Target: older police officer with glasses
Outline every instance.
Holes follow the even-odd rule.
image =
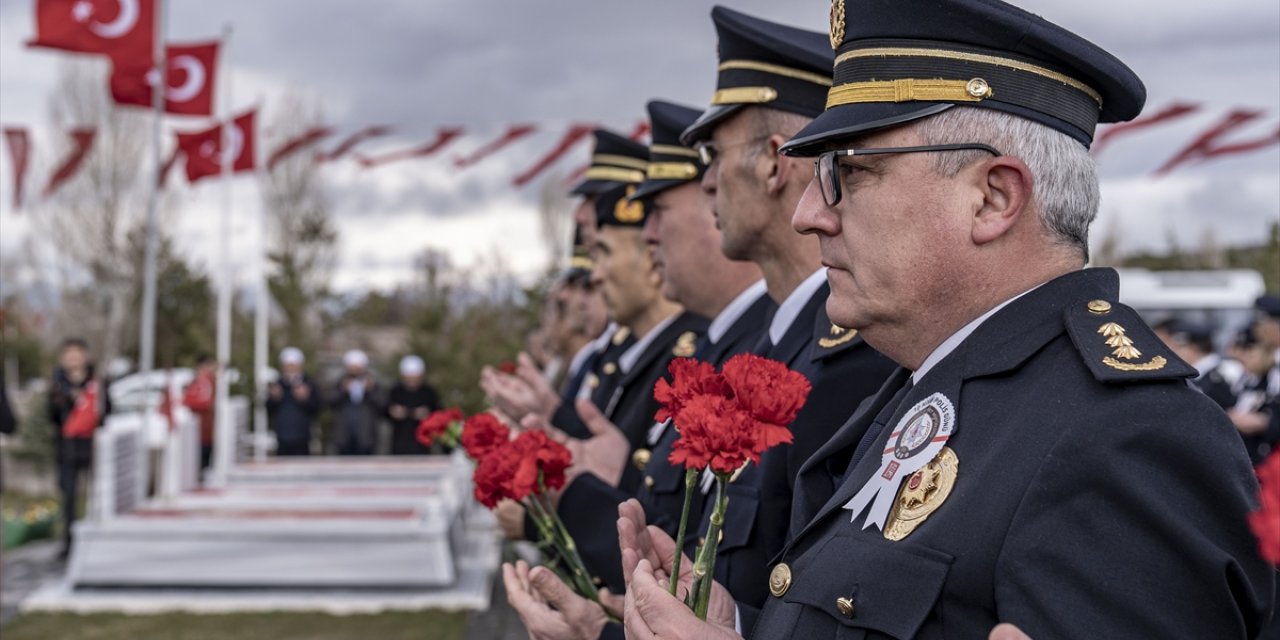
[[[1034,638],[1255,638],[1270,616],[1275,573],[1259,558],[1245,516],[1256,505],[1257,484],[1226,415],[1185,382],[1196,370],[1168,350],[1134,311],[1118,302],[1118,278],[1111,269],[1087,269],[1087,232],[1098,206],[1098,180],[1087,150],[1097,123],[1130,120],[1140,112],[1146,91],[1131,70],[1099,47],[1043,19],[995,0],[835,0],[830,30],[837,56],[826,111],[783,148],[792,155],[816,158],[816,176],[794,214],[796,229],[819,236],[830,283],[829,315],[902,366],[800,470],[788,542],[771,567],[768,601],[755,627],[753,638],[976,638],[1006,621]],[[671,544],[625,508],[619,524],[630,581],[625,622],[633,638],[734,638],[733,608],[722,591],[714,594],[708,623],[700,622],[661,588]]]

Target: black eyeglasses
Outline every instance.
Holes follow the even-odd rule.
[[[970,150],[986,151],[996,156],[1003,155],[991,146],[979,143],[950,144],[880,148],[852,149],[828,151],[819,155],[815,164],[815,174],[827,206],[832,207],[839,203],[842,197],[842,190],[837,168],[838,157],[945,151]]]
[[[694,148],[697,153],[702,164],[709,167],[714,161],[722,150],[755,143],[770,137],[766,134],[736,143],[719,146],[712,142],[708,141],[702,141],[695,143]]]

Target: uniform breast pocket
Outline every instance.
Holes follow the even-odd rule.
[[[728,503],[725,515],[725,523],[722,528],[724,536],[718,546],[718,552],[723,553],[746,546],[751,543],[759,506],[759,491],[755,486],[730,484],[727,489]]]
[[[816,637],[834,637],[843,639],[884,638],[907,639],[916,637],[923,624],[935,609],[950,567],[955,558],[942,552],[917,546],[910,547],[864,541],[873,531],[851,530],[831,537],[796,561],[793,581],[783,600],[805,606],[798,628],[828,629],[826,636],[819,632]],[[833,622],[837,633],[829,635]]]

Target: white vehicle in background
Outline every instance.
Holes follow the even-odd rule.
[[[1157,271],[1118,268],[1120,279],[1120,301],[1136,310],[1151,324],[1172,317],[1193,321],[1213,328],[1216,345],[1220,348],[1232,339],[1236,333],[1251,323],[1255,300],[1266,292],[1262,275],[1255,270],[1237,269],[1186,271]]]

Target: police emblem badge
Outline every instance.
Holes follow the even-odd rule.
[[[958,471],[958,458],[954,451],[948,447],[943,447],[937,455],[921,469],[912,474],[902,485],[883,532],[884,538],[895,541],[902,540],[934,512],[946,500],[955,484]]]
[[[905,478],[911,478],[937,457],[952,434],[955,426],[955,411],[952,403],[943,393],[933,393],[913,406],[904,415],[890,435],[883,451],[880,466],[867,482],[843,508],[851,511],[851,522],[870,505],[870,509],[863,528],[877,526],[888,536],[886,522]],[[917,482],[917,488],[910,491],[918,498],[919,483],[936,476],[931,472],[925,472]]]
[[[696,350],[696,333],[689,331],[680,335],[677,339],[672,351],[673,355],[677,357],[692,357]]]

